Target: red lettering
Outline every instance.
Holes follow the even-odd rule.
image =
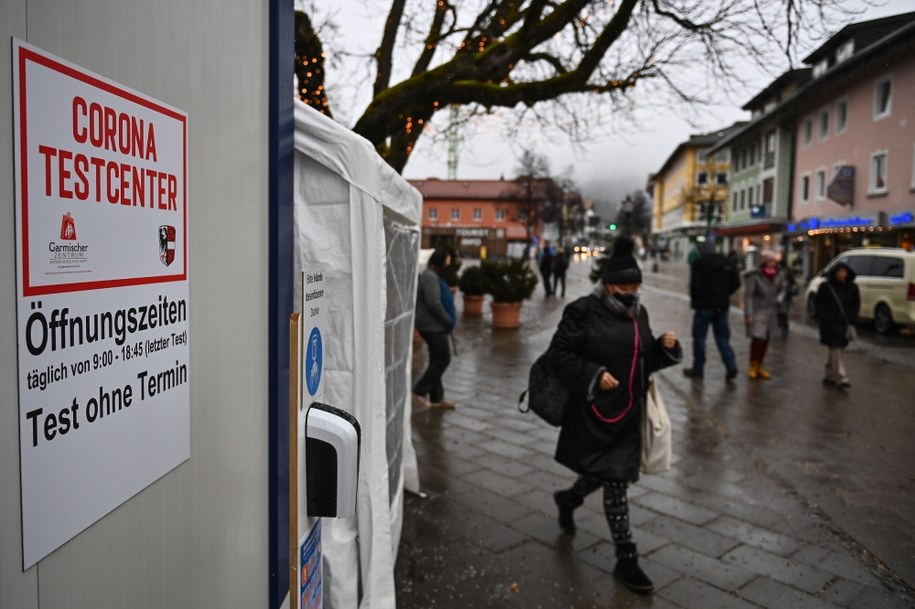
[[[102,134],[102,107],[97,103],[93,102],[89,108],[89,140],[92,145],[96,147],[101,147],[103,143]]]
[[[51,196],[51,180],[52,170],[51,159],[56,156],[57,152],[56,148],[42,145],[38,146],[39,153],[45,156],[45,196]]]
[[[85,100],[78,96],[73,98],[72,109],[72,121],[73,135],[76,142],[81,143],[85,143],[87,138],[87,129],[80,121],[81,117],[85,118],[87,114],[87,105]]]
[[[118,193],[116,189],[116,183],[118,179],[118,173],[119,167],[117,163],[112,161],[107,163],[106,167],[107,173],[107,198],[109,203],[114,204],[118,204]]]
[[[132,187],[135,203],[138,203],[141,207],[145,206],[145,184],[143,180],[143,172],[135,167],[132,172]]]
[[[158,179],[157,198],[157,207],[160,209],[167,209],[165,202],[166,198],[167,174],[159,173]]]
[[[94,179],[96,197],[95,198],[96,202],[101,202],[101,191],[102,169],[105,164],[105,160],[98,157],[90,157],[90,163],[95,169],[95,181]]]
[[[105,133],[104,140],[104,147],[108,150],[117,150],[116,136],[117,132],[117,116],[114,110],[109,107],[104,107],[104,114],[105,119],[104,128]]]
[[[146,148],[144,153],[144,158],[153,160],[154,162],[158,162],[157,155],[156,142],[155,140],[154,123],[149,123],[148,137],[146,143]],[[140,148],[141,152],[144,149]]]
[[[176,176],[169,174],[168,179],[169,189],[168,187],[169,195],[169,204],[167,209],[170,210],[177,211],[177,205],[176,201],[177,195],[177,181]]]
[[[74,191],[76,198],[85,201],[88,197],[88,180],[85,172],[89,169],[89,159],[83,154],[76,154],[74,158],[74,167],[77,179],[74,187]]]
[[[66,168],[64,163],[72,160],[72,152],[65,150],[60,150],[58,157],[58,180],[59,190],[58,195],[62,198],[69,199],[73,198],[73,192],[68,187],[67,181],[71,174],[67,166]]]
[[[121,164],[120,185],[120,201],[122,205],[132,205],[133,203],[131,200],[129,187],[130,173],[131,171],[136,169],[127,164]]]

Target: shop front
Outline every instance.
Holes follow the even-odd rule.
[[[909,250],[915,249],[915,213],[908,211],[887,214],[882,212],[876,214],[854,215],[843,217],[809,217],[787,226],[791,253],[790,263],[794,269],[795,259],[803,277],[806,281],[825,267],[835,256],[849,249],[863,247],[897,247]]]

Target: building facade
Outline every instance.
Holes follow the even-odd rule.
[[[813,69],[813,79],[794,99],[788,118],[796,133],[793,189],[796,203],[788,231],[792,244],[792,265],[805,269],[807,275],[817,271],[840,252],[853,247],[868,246],[915,247],[915,12],[847,26],[805,60]]]
[[[731,164],[730,151],[726,148],[709,154],[709,150],[744,123],[738,123],[726,129],[712,133],[692,136],[688,141],[681,143],[667,159],[658,172],[651,175],[647,188],[654,200],[653,221],[657,248],[664,255],[675,260],[685,260],[693,240],[700,236],[711,235],[714,227],[727,218]]]
[[[448,180],[434,179],[409,181],[423,196],[422,233],[422,248],[432,248],[440,246],[453,247],[463,257],[477,258],[496,257],[521,257],[528,245],[534,249],[545,239],[559,240],[565,231],[563,226],[570,226],[581,213],[581,199],[573,193],[564,192],[550,179],[530,179],[520,178],[515,180]]]
[[[810,77],[811,70],[806,68],[786,72],[746,104],[742,108],[751,112],[751,121],[725,138],[712,149],[712,154],[729,148],[732,161],[727,221],[716,229],[716,234],[724,240],[723,249],[735,252],[750,264],[754,264],[757,253],[763,249],[785,250],[782,235],[791,215],[792,173],[794,134],[790,126],[780,125],[770,120],[770,113],[792,96]]]

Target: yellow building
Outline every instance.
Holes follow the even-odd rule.
[[[714,226],[727,219],[729,191],[730,160],[728,150],[723,150],[714,155],[707,155],[707,150],[734,130],[741,127],[745,123],[736,123],[730,127],[713,133],[694,136],[678,145],[659,170],[650,176],[647,188],[654,200],[653,217],[653,231],[657,237],[657,246],[673,260],[685,259],[691,243],[697,236],[709,234]]]

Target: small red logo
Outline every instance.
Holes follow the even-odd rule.
[[[60,240],[77,240],[75,225],[75,221],[69,212],[63,215],[61,224],[60,235]]]
[[[159,239],[159,254],[160,260],[165,266],[169,266],[174,261],[175,255],[175,248],[176,230],[174,226],[164,225],[159,227],[158,231]]]

